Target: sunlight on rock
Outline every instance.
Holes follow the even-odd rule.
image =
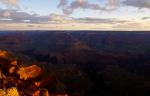
[[[12,74],[16,68],[17,67],[12,67],[9,69],[9,73],[11,73]]]
[[[5,51],[0,50],[0,57],[5,58],[6,58],[8,53]]]
[[[19,96],[17,89],[14,87],[10,88],[6,90],[2,90],[1,88],[0,92],[0,96]]]
[[[17,60],[13,60],[12,62],[11,60],[11,65],[17,65],[18,63],[18,61]]]
[[[39,67],[35,65],[31,65],[33,66],[26,67],[22,67],[16,72],[20,75],[20,79],[24,79],[25,80],[29,78],[35,78],[39,76],[40,74],[41,76],[42,71],[43,70]]]

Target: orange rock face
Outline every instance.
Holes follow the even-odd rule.
[[[45,96],[49,96],[48,90],[45,89],[45,91],[41,90],[40,86],[41,82],[37,81],[36,80],[31,78],[35,78],[41,75],[42,75],[43,71],[42,68],[38,67],[37,65],[25,66],[24,63],[20,62],[20,60],[19,59],[8,52],[6,51],[1,51],[0,49],[0,91],[4,89],[8,89],[12,87],[17,88],[17,89],[19,96]],[[18,96],[18,95],[12,95],[12,91],[9,95],[10,96]],[[0,96],[6,96],[1,94],[0,92]]]
[[[20,75],[20,79],[24,79],[25,80],[29,78],[35,78],[41,75],[42,73],[42,69],[39,67],[35,65],[34,65],[27,67],[23,67],[19,69],[17,73]]]
[[[9,54],[7,51],[4,51],[0,50],[0,57],[3,58],[7,58]]]
[[[10,53],[6,51],[0,50],[0,57],[3,58],[10,60],[10,61],[14,59],[15,60],[16,59],[15,56],[14,56]],[[13,61],[13,63],[14,63],[14,62]]]

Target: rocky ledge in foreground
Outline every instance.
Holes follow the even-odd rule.
[[[40,81],[37,79],[38,77],[39,79],[43,72],[42,68],[37,66],[38,65],[24,66],[26,65],[22,62],[16,57],[12,54],[6,51],[4,51],[0,50],[0,96],[53,96],[49,94],[48,90],[43,87],[45,86],[42,86],[42,81]],[[66,95],[58,95],[61,96],[68,96]]]

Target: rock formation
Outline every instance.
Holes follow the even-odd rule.
[[[35,79],[41,75],[43,70],[35,64],[30,66],[25,66],[20,60],[10,53],[6,51],[1,51],[0,49],[0,96],[42,96],[49,96],[49,93],[47,89],[43,90],[44,88],[43,89],[39,87],[40,83],[39,81],[35,81],[37,80]]]

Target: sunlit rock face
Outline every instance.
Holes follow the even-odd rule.
[[[66,85],[67,87],[68,85],[63,84],[61,80],[64,79],[69,78],[74,75],[75,75],[73,78],[77,78],[75,77],[80,75],[79,74],[77,71],[77,75],[76,72],[77,70],[73,68],[73,71],[72,68],[73,66],[67,68],[67,65],[66,68],[68,69],[63,68],[63,66],[57,66],[64,69],[62,69],[62,73],[60,73],[60,69],[55,69],[56,65],[54,68],[51,66],[52,67],[51,71],[47,72],[44,72],[43,68],[40,67],[34,64],[29,66],[28,66],[25,64],[11,53],[6,51],[2,51],[1,49],[0,54],[0,96],[68,96],[66,89]],[[70,73],[66,73],[66,72],[66,71]],[[74,83],[73,86],[75,87]],[[81,76],[81,71],[80,74]],[[42,74],[45,73],[47,74]],[[75,92],[74,94],[76,94]],[[53,69],[55,70],[52,70]],[[69,71],[70,69],[70,72]]]
[[[6,51],[1,51],[0,49],[0,64],[2,68],[10,74],[15,73],[20,76],[20,79],[25,79],[25,80],[29,78],[35,78],[39,76],[42,72],[42,69],[39,67],[35,65],[32,65],[28,67],[26,67],[14,56],[10,53]]]
[[[36,78],[40,76],[42,72],[42,69],[36,65],[32,65],[27,67],[27,65],[25,68],[25,64],[21,63],[19,59],[18,59],[13,55],[10,53],[9,52],[0,50],[0,96],[22,96],[26,95],[30,96],[35,93],[34,92],[38,90],[38,86],[34,85],[36,81],[37,80],[33,78]],[[41,95],[41,91],[39,89],[39,94],[33,96],[39,96],[40,93]],[[42,94],[46,94],[47,91],[46,91]],[[49,95],[45,95],[43,96],[47,96]],[[30,79],[31,77],[32,79]],[[26,92],[27,90],[27,94]]]
[[[35,78],[39,76],[42,72],[42,69],[39,67],[35,65],[34,65],[27,67],[23,67],[19,68],[18,72],[17,70],[17,74],[21,75],[20,76],[20,79],[24,79],[25,80],[29,78]]]
[[[0,67],[3,69],[0,69],[6,72],[4,73],[11,74],[17,69],[17,68],[20,64],[19,63],[17,60],[17,58],[10,53],[9,52],[0,50]]]
[[[11,87],[13,88],[10,88],[6,90],[0,90],[0,96],[19,96],[17,89],[15,87]]]

